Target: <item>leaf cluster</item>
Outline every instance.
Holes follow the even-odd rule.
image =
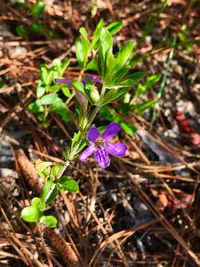
[[[58,59],[55,59],[52,63],[51,68],[46,65],[41,66],[40,75],[40,80],[36,91],[37,101],[30,103],[28,107],[30,111],[37,114],[37,118],[46,126],[48,126],[47,117],[50,111],[51,112],[59,115],[64,122],[66,122],[70,119],[65,102],[59,95],[60,92],[67,98],[71,97],[71,92],[66,84],[59,85],[61,84],[55,84],[54,79],[57,77],[61,77],[68,66],[70,61],[66,60],[62,62]]]
[[[144,83],[139,83],[137,87],[134,91],[132,96],[128,93],[124,96],[124,100],[123,103],[119,104],[116,109],[109,105],[106,106],[101,108],[100,113],[103,117],[109,121],[113,121],[120,124],[122,128],[127,134],[131,136],[135,134],[136,132],[136,128],[135,128],[129,123],[122,118],[125,116],[127,116],[130,111],[132,111],[137,114],[140,115],[146,110],[155,106],[156,102],[157,101],[153,99],[147,100],[143,100],[139,101],[139,97],[140,97],[146,93],[150,88],[156,84],[157,84],[160,79],[159,75],[154,74],[150,76],[149,76]]]
[[[66,190],[72,193],[79,191],[79,187],[76,181],[69,176],[63,176],[57,181],[57,177],[61,173],[63,166],[62,164],[55,164],[50,167],[51,164],[43,162],[43,164],[40,163],[40,168],[38,168],[38,172],[40,176],[44,178],[44,186],[40,198],[32,198],[31,205],[26,207],[22,210],[21,215],[22,219],[27,222],[38,222],[42,223],[47,227],[51,228],[55,227],[57,223],[57,219],[51,215],[47,215],[49,216],[44,215],[45,210],[50,203],[56,198],[61,190]]]

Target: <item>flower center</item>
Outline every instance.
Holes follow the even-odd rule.
[[[106,143],[104,139],[100,137],[99,138],[98,137],[94,143],[95,147],[105,147],[106,145]]]

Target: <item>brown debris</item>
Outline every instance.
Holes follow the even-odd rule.
[[[39,195],[40,194],[43,187],[43,184],[36,172],[32,164],[27,157],[22,149],[17,149],[16,151],[15,149],[16,160],[21,172],[23,172],[22,173],[26,180],[29,185],[34,192]]]
[[[81,266],[79,262],[78,258],[71,246],[70,243],[67,242],[59,235],[52,229],[48,228],[44,228],[44,237],[48,238],[50,241],[52,246],[61,256],[65,263],[67,267],[79,267]]]

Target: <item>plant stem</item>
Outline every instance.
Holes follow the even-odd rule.
[[[76,153],[80,146],[85,135],[87,130],[88,130],[98,113],[101,107],[102,106],[96,106],[95,109],[92,110],[88,117],[88,122],[86,128],[81,131],[80,139],[79,140],[77,144],[72,148],[70,153],[68,157],[68,160],[65,161],[63,168],[57,177],[56,180],[58,180],[60,179],[67,168],[72,160],[73,160]]]
[[[103,98],[106,88],[107,87],[103,86],[101,92],[101,97]]]

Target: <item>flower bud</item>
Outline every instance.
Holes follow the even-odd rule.
[[[91,91],[90,90],[90,95],[89,95],[92,102],[92,103],[96,104],[95,103],[99,102],[100,98],[99,92],[98,91],[94,85]]]

